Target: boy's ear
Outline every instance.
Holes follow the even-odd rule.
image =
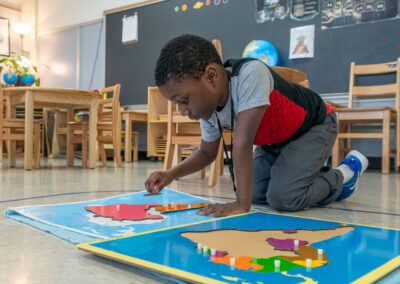
[[[214,85],[217,78],[218,77],[218,73],[216,67],[211,64],[209,64],[206,68],[205,72],[206,78],[206,80],[210,83]]]

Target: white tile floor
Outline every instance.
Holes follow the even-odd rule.
[[[0,283],[132,283],[166,283],[166,280],[132,267],[88,254],[78,250],[71,244],[31,227],[11,220],[0,214]],[[124,164],[122,168],[114,168],[111,162],[105,167],[100,167],[94,170],[65,167],[65,160],[44,160],[44,166],[41,170],[24,171],[22,161],[18,159],[17,168],[9,169],[4,159],[0,168],[0,210],[4,211],[8,207],[17,206],[62,203],[96,199],[121,194],[130,190],[144,190],[143,182],[149,173],[162,168],[162,163],[143,161],[138,163]],[[359,191],[346,201],[333,203],[323,208],[316,208],[294,213],[294,215],[341,221],[344,222],[380,226],[400,229],[400,174],[381,175],[377,172],[367,172],[360,181]],[[187,193],[205,196],[215,200],[228,201],[234,196],[227,168],[215,188],[207,187],[207,180],[200,180],[196,174],[171,183],[170,187]],[[393,277],[386,279],[386,283],[400,283],[400,278]],[[266,207],[262,207],[266,211],[274,211]]]

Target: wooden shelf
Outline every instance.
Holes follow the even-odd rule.
[[[167,122],[168,121],[160,120],[152,120],[147,122],[152,123],[156,123],[161,124],[159,123],[163,124],[166,124]]]
[[[168,114],[167,104],[167,100],[163,97],[161,93],[157,87],[148,87],[148,112],[147,135],[147,157],[164,157],[165,151],[165,146],[163,147],[159,141],[167,136],[167,120],[160,120],[159,117],[161,115]],[[165,143],[166,146],[166,140]]]
[[[147,157],[164,157],[165,153],[168,124],[168,120],[160,120],[160,117],[165,118],[168,111],[168,102],[161,93],[157,87],[148,87],[148,112],[147,135]],[[200,124],[197,120],[192,123],[182,123],[177,130],[189,134],[200,135]],[[185,149],[182,153],[184,157],[189,155],[193,150]],[[182,122],[192,122],[187,118],[183,118]]]

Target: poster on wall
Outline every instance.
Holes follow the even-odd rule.
[[[281,20],[285,18],[289,13],[289,1],[291,0],[255,0],[256,6],[256,22],[259,23],[263,23],[267,21],[271,22],[275,20],[275,19],[279,19]]]
[[[319,14],[320,8],[320,0],[291,0],[291,8],[290,10],[291,14],[291,18],[300,21],[305,21],[313,19],[313,18]]]
[[[315,25],[304,26],[300,27],[292,28],[290,32],[290,40],[289,59],[306,58],[314,58],[314,41]]]
[[[322,4],[321,29],[336,28],[351,25],[378,21],[396,18],[400,14],[398,12],[400,0],[322,0]]]
[[[3,18],[0,17],[0,56],[10,56],[10,42],[9,23],[9,19]]]

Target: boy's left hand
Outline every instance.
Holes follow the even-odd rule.
[[[248,212],[250,210],[247,208],[245,208],[237,202],[232,202],[234,203],[217,204],[213,204],[205,206],[202,210],[198,211],[197,214],[202,215],[210,215],[211,217],[222,216],[234,215]]]

